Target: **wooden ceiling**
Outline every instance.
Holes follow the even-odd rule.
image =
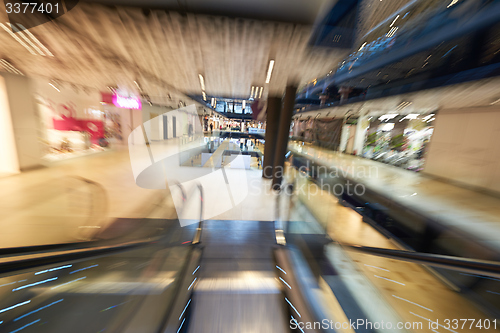
[[[29,76],[53,79],[60,83],[104,91],[107,86],[117,86],[131,91],[140,92],[134,81],[138,83],[144,93],[148,94],[154,103],[163,104],[184,94],[201,95],[201,89],[198,73],[204,76],[207,96],[249,98],[252,85],[264,86],[264,97],[269,93],[281,95],[288,82],[302,84],[324,75],[336,67],[347,52],[343,50],[311,48],[307,45],[312,29],[312,25],[185,13],[161,10],[145,11],[139,8],[107,6],[81,2],[73,10],[54,21],[33,28],[29,30],[54,56],[33,54],[4,29],[0,29],[0,59],[5,59],[19,70]],[[270,84],[264,84],[270,58],[276,61]],[[6,25],[8,19],[4,9],[0,8],[0,22]],[[25,33],[24,37],[16,33],[17,39],[32,38]]]

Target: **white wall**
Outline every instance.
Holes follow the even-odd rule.
[[[424,172],[433,175],[472,186],[494,191],[500,192],[500,107],[452,109],[440,110],[435,120],[434,131],[426,158]]]
[[[41,134],[40,127],[40,120],[37,112],[33,89],[31,80],[24,76],[9,74],[3,74],[5,85],[11,116],[19,167],[22,170],[38,166],[41,162],[42,152],[42,147],[39,140]]]
[[[14,174],[20,172],[14,133],[9,102],[7,92],[6,83],[4,77],[0,76],[0,173]]]
[[[363,117],[359,117],[356,127],[356,129],[354,141],[353,151],[356,151],[356,155],[360,156],[362,155],[366,137],[367,130],[369,126],[369,123],[368,116],[361,116]]]

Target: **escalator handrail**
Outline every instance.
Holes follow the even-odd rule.
[[[437,267],[475,274],[500,278],[500,262],[462,257],[412,251],[408,251],[364,246],[345,243],[338,240],[334,241],[346,249],[350,249],[376,256],[389,258]],[[301,172],[302,176],[306,177],[311,181],[316,183],[317,181],[306,173]]]
[[[37,257],[17,259],[0,263],[0,275],[17,272],[27,269],[64,262],[89,258],[133,249],[157,242],[161,238],[159,237],[152,238],[145,240],[127,242],[115,245],[103,246],[97,246],[90,248],[76,249],[64,251],[60,251],[50,255],[45,254],[45,255]]]
[[[89,241],[82,241],[62,243],[41,245],[26,246],[18,247],[0,248],[0,258],[5,258],[24,255],[37,254],[58,251],[63,251],[80,250],[89,249],[95,247],[102,247],[111,240],[115,239],[117,238],[105,239],[107,240],[100,239]],[[89,184],[94,185],[104,190],[106,190],[99,183],[77,176],[70,176],[79,179]],[[179,187],[184,203],[187,199],[186,192],[180,183],[177,182],[173,185]]]
[[[203,186],[199,183],[198,182],[197,187],[200,193],[200,215],[197,230],[192,242],[192,244],[197,244],[201,242],[201,237],[203,225],[203,213],[204,197]]]

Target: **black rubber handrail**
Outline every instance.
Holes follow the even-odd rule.
[[[193,239],[192,244],[197,244],[201,242],[201,238],[203,225],[203,214],[204,200],[204,196],[203,187],[201,184],[197,184],[197,187],[200,193],[200,221],[199,221],[196,233]]]
[[[468,258],[434,254],[430,253],[415,252],[382,248],[371,247],[356,245],[342,243],[338,243],[343,247],[372,255],[427,265],[476,274],[500,278],[500,263],[495,261],[481,260]]]
[[[157,238],[139,241],[131,242],[108,246],[100,246],[84,249],[77,249],[49,255],[45,255],[38,257],[14,260],[0,263],[0,275],[21,271],[27,269],[48,265],[56,264],[64,262],[90,258],[133,249],[143,246],[155,243],[161,238],[157,236]]]

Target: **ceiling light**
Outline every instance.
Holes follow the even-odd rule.
[[[397,107],[396,109],[399,110],[401,110],[407,107],[413,103],[411,102],[401,102]]]
[[[0,59],[0,63],[8,72],[16,74],[23,75],[24,77],[24,73],[23,73],[16,68],[14,66],[4,59]]]
[[[138,81],[134,81],[135,84],[139,90],[139,92],[142,92],[142,89],[137,82]]]
[[[17,41],[31,53],[31,54],[36,55],[38,55],[15,34],[8,28],[4,24],[0,23],[0,26],[6,31]],[[9,24],[8,22],[7,24]]]
[[[390,27],[392,27],[396,21],[399,17],[399,16],[398,14],[391,24]]]
[[[432,118],[428,120],[427,123],[428,123],[435,120],[437,118]]]
[[[253,98],[254,96],[253,97],[255,88],[253,85],[251,88],[251,92],[250,97]]]
[[[395,124],[393,123],[386,123],[382,125],[380,126],[382,127],[378,127],[383,131],[390,131],[394,128]]]
[[[392,27],[390,31],[386,34],[386,37],[393,37],[396,32],[399,28],[397,27]]]
[[[365,41],[361,46],[358,51],[361,51],[367,43]],[[331,71],[330,72],[331,74]]]
[[[246,105],[246,101],[244,99],[242,102],[242,109],[245,109]]]
[[[54,56],[35,36],[27,29],[21,24],[19,23],[16,24],[37,44],[39,45],[46,54],[53,57]]]
[[[200,82],[201,88],[203,91],[207,89],[205,89],[205,84],[203,75],[199,74],[198,74]]]
[[[263,91],[263,87],[260,87],[259,99],[260,97],[261,99]]]
[[[269,66],[266,79],[266,84],[270,82],[271,76],[275,61],[274,60],[270,60]]]
[[[53,87],[53,88],[59,92],[61,91],[52,83],[49,83],[49,85]]]
[[[39,47],[32,42],[28,37],[14,25],[10,25],[8,22],[7,25],[11,27],[14,31],[16,33],[22,37],[31,47],[37,51],[40,55],[45,56],[45,53],[42,52]]]
[[[202,91],[203,100],[205,100],[206,102],[207,98],[205,91]]]

